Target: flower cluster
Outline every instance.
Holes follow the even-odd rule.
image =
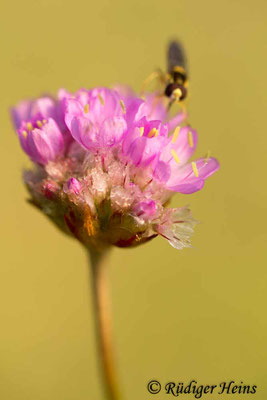
[[[73,94],[61,89],[56,98],[46,96],[35,100],[22,102],[12,109],[12,116],[22,148],[35,164],[34,170],[25,171],[24,179],[31,195],[31,201],[50,217],[63,231],[73,235],[87,247],[94,246],[99,248],[111,245],[125,247],[140,244],[158,235],[164,237],[177,249],[190,246],[190,239],[195,223],[187,206],[174,209],[166,207],[173,193],[189,194],[201,190],[206,179],[218,169],[219,165],[217,159],[206,157],[189,162],[197,146],[197,133],[186,122],[186,115],[182,112],[169,119],[165,101],[152,93],[141,99],[128,89],[119,87],[115,89],[99,88],[88,90],[82,89]]]

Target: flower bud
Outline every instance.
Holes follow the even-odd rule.
[[[68,180],[66,185],[64,187],[64,192],[67,193],[78,195],[80,192],[82,188],[82,186],[80,182],[75,178],[73,177]]]

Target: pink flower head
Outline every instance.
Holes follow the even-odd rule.
[[[82,89],[74,94],[61,90],[56,101],[47,96],[35,101],[22,103],[12,111],[22,148],[39,167],[36,172],[25,174],[25,180],[35,203],[45,210],[49,210],[49,216],[64,230],[73,235],[87,247],[95,246],[99,247],[113,245],[124,247],[137,245],[160,235],[165,238],[176,248],[188,247],[195,222],[188,208],[182,207],[173,209],[166,206],[174,192],[188,194],[201,190],[206,179],[212,175],[219,167],[218,161],[208,156],[191,161],[197,145],[197,132],[185,121],[187,116],[183,111],[170,118],[168,114],[168,99],[153,93],[141,99],[128,88],[117,87],[117,89],[95,88],[90,90]],[[72,142],[65,143],[69,134],[72,138]]]

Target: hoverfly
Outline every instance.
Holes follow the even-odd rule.
[[[167,51],[167,72],[165,73],[160,70],[154,71],[145,81],[141,93],[143,93],[147,85],[152,81],[157,78],[164,85],[164,89],[163,93],[160,93],[160,96],[166,96],[169,100],[168,109],[173,103],[177,102],[181,103],[187,96],[188,78],[187,70],[186,59],[183,47],[180,42],[176,41],[171,41],[168,46]]]
[[[187,74],[186,69],[187,71],[185,55],[182,45],[178,41],[174,41],[169,44],[168,48],[167,57],[167,66],[168,72],[166,75],[167,81],[164,93],[170,100],[172,102],[178,101],[182,101],[186,98],[187,94],[188,81]]]

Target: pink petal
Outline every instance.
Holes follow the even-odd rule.
[[[131,145],[135,140],[141,136],[141,132],[139,128],[137,127],[134,128],[129,130],[125,136],[124,141],[123,139],[122,150],[124,154],[127,154],[129,151],[129,149]]]
[[[219,162],[214,158],[209,158],[207,161],[204,157],[195,161],[197,172],[198,177],[195,174],[192,163],[187,164],[179,168],[179,165],[172,169],[171,176],[166,185],[167,188],[174,191],[178,191],[182,193],[192,193],[199,190],[203,187],[204,181],[206,179],[218,170],[219,166]]]
[[[63,100],[63,108],[65,115],[65,122],[69,130],[71,130],[72,119],[75,117],[83,114],[83,110],[81,105],[78,101],[74,99],[67,98]]]
[[[82,188],[82,186],[80,182],[75,178],[73,177],[68,180],[67,183],[63,189],[65,193],[76,194],[76,195],[79,194]]]
[[[184,194],[191,194],[202,189],[206,180],[201,179],[199,180],[191,183],[179,184],[175,186],[168,187],[169,190],[177,192]]]
[[[157,95],[152,94],[148,94],[144,102],[141,104],[138,112],[139,114],[139,118],[144,117],[145,117],[149,120],[159,120],[164,121],[167,115],[166,107],[164,103],[164,99],[161,97]]]
[[[57,96],[60,101],[62,101],[67,98],[72,98],[73,96],[72,94],[65,89],[63,88],[62,88],[58,90]]]
[[[168,121],[169,131],[170,131],[180,124],[185,121],[187,117],[187,113],[183,112],[179,113],[178,114]]]
[[[145,220],[149,220],[154,216],[156,215],[157,211],[157,207],[155,201],[151,200],[146,200],[138,203],[134,206],[133,211],[137,216],[142,218]]]
[[[137,121],[142,118],[143,114],[138,112],[138,111],[143,102],[144,101],[138,98],[133,98],[135,99],[128,99],[124,100],[126,111],[125,119],[126,117],[127,125],[129,126]]]
[[[151,163],[156,157],[159,153],[161,149],[164,138],[159,137],[155,138],[148,138],[143,136],[136,139],[131,145],[129,150],[129,154],[133,161],[135,165],[140,165],[145,166]]]
[[[44,118],[48,118],[50,117],[55,118],[56,116],[56,111],[55,100],[50,97],[46,97],[38,98],[32,103],[31,114],[32,117],[37,114],[41,114]]]
[[[100,137],[101,145],[105,147],[105,146],[109,147],[112,146],[117,143],[121,140],[127,128],[126,120],[122,117],[112,117],[114,118],[109,118],[105,120],[101,127],[100,133]]]
[[[129,148],[127,153],[128,153],[129,156],[134,165],[138,166],[141,163],[143,155],[144,150],[146,146],[146,139],[142,138],[138,138],[134,141],[133,141]]]
[[[97,148],[98,144],[98,131],[96,127],[86,118],[82,117],[74,117],[71,122],[70,130],[72,135],[74,139],[84,147],[87,149]]]
[[[90,100],[89,103],[89,111],[88,115],[93,123],[97,125],[101,125],[105,119],[111,118],[115,116],[122,116],[123,112],[120,103],[120,99],[118,93],[109,89],[105,88],[96,88],[89,91],[88,95]]]
[[[34,129],[29,136],[28,143],[31,155],[32,160],[41,164],[46,164],[50,159],[51,161],[54,157],[54,152],[50,145],[50,143],[47,137],[43,131],[39,129]]]
[[[16,106],[11,108],[11,116],[16,129],[19,129],[21,125],[22,121],[26,121],[30,119],[31,109],[32,105],[32,101],[22,101]]]
[[[162,161],[158,161],[156,165],[153,174],[156,179],[163,183],[168,181],[170,177],[171,171],[170,165]]]
[[[64,150],[64,141],[63,136],[56,122],[51,118],[49,118],[47,122],[41,128],[44,133],[49,141],[51,148],[55,155],[56,156]]]
[[[194,153],[197,145],[197,132],[190,127],[186,126],[181,128],[179,132],[176,140],[174,142],[174,136],[171,137],[167,146],[163,150],[159,159],[167,163],[176,164],[177,162],[173,156],[172,151],[174,150],[178,157],[180,164],[183,164],[189,160]]]

